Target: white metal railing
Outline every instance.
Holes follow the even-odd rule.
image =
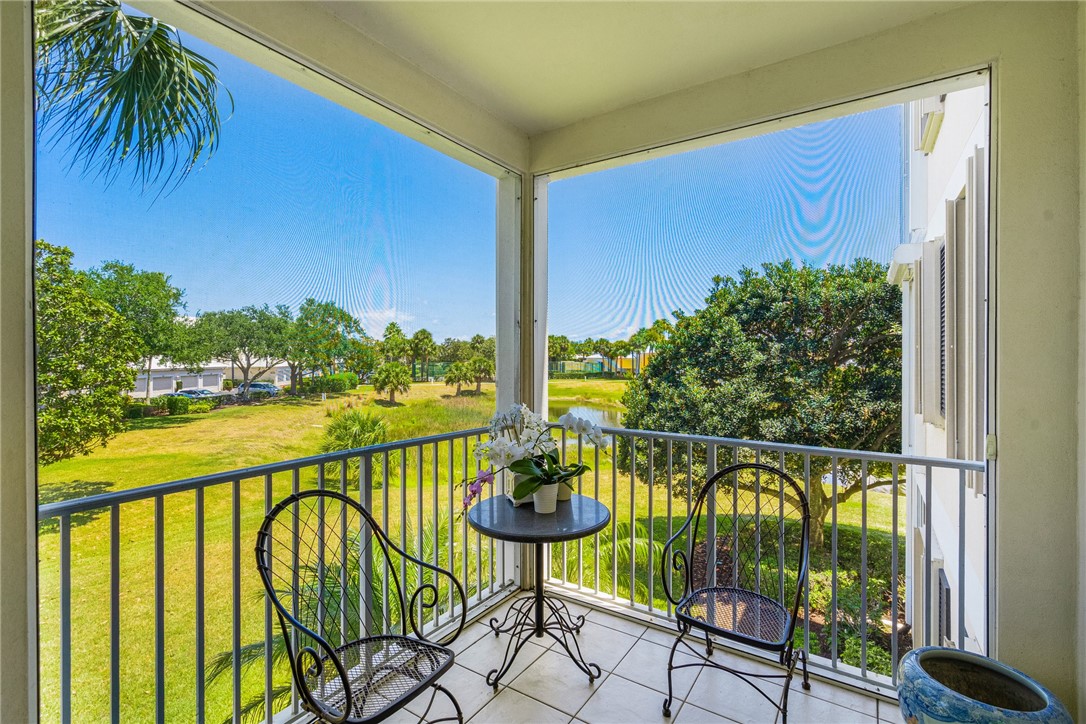
[[[977,521],[967,518],[967,475],[984,475],[985,463],[605,427],[605,443],[600,450],[581,436],[564,435],[560,445],[564,459],[585,462],[593,469],[578,481],[578,492],[604,502],[613,511],[610,527],[586,540],[551,546],[547,583],[674,622],[671,607],[662,590],[659,548],[684,521],[700,484],[722,466],[741,461],[764,462],[782,468],[802,484],[814,508],[822,508],[825,524],[823,540],[812,546],[811,569],[804,592],[798,633],[814,667],[830,675],[892,696],[896,690],[899,660],[908,647],[942,643],[965,647],[966,596],[973,595],[983,607],[984,589],[966,586],[967,540],[984,532],[967,527]],[[931,530],[933,505],[950,508],[943,513],[958,524],[949,531],[956,577],[955,636],[944,642],[933,629],[938,594],[933,584]],[[905,503],[914,504],[914,496],[906,493],[906,481],[912,477],[922,481],[921,515],[906,515]],[[909,527],[916,529],[924,540],[922,556],[907,555]],[[922,580],[905,586],[908,563]],[[924,621],[918,632],[913,626],[917,615]],[[933,488],[945,488],[942,497],[933,494]],[[982,575],[987,561],[977,561]]]
[[[59,721],[121,719],[126,692],[146,692],[147,709],[135,718],[217,720],[238,716],[254,696],[263,696],[263,718],[271,723],[275,708],[271,693],[290,676],[273,661],[274,615],[247,557],[264,514],[283,496],[301,489],[332,487],[356,496],[402,547],[427,561],[455,570],[469,594],[469,607],[479,609],[514,585],[517,550],[471,531],[460,514],[460,482],[475,472],[472,448],[487,432],[480,428],[299,459],[40,506],[40,545],[56,545],[56,571],[41,571],[43,598],[55,584],[56,617],[40,621],[42,647],[56,647],[56,660],[43,659],[43,713]],[[605,428],[606,444],[598,449],[582,438],[561,433],[561,455],[589,463],[593,469],[578,481],[579,492],[604,502],[613,513],[609,527],[589,538],[550,547],[547,583],[670,621],[673,614],[659,584],[659,548],[686,517],[698,484],[722,465],[746,459],[776,464],[801,481],[810,497],[815,484],[824,492],[825,538],[812,556],[800,631],[813,665],[828,673],[892,695],[898,679],[898,662],[906,646],[933,642],[932,545],[913,564],[924,585],[905,587],[906,499],[901,493],[910,470],[924,473],[922,514],[910,520],[927,537],[937,490],[954,477],[938,506],[957,498],[958,508],[943,513],[957,519],[957,581],[966,581],[967,475],[985,473],[981,463],[635,430]],[[93,575],[86,566],[73,564],[73,529],[108,538],[108,603],[90,624],[72,625],[72,586]],[[129,583],[148,574],[153,580],[152,640],[122,647]],[[73,687],[73,638],[104,637],[107,654],[96,670],[75,669],[81,686]],[[192,576],[166,576],[177,556],[165,548],[177,537],[191,536]],[[216,641],[230,681],[209,682],[209,630]],[[194,663],[186,683],[171,660],[191,644]],[[192,644],[166,618],[178,608],[191,618]],[[964,647],[965,586],[957,593],[957,646]],[[901,634],[918,610],[925,621],[911,641]],[[228,591],[208,580],[208,572],[229,568]],[[228,596],[230,609],[209,615],[208,606]],[[50,691],[50,675],[55,676],[55,697]],[[297,697],[291,696],[290,710],[297,711]],[[245,657],[255,652],[261,667]]]
[[[42,571],[44,597],[54,581],[58,600],[56,620],[40,620],[42,647],[55,644],[59,655],[54,661],[43,660],[43,718],[66,722],[151,718],[159,722],[180,718],[216,721],[237,717],[254,696],[264,695],[263,719],[270,723],[275,713],[271,693],[289,679],[289,671],[273,662],[273,640],[279,634],[270,603],[256,577],[251,553],[263,515],[282,497],[302,489],[331,487],[356,496],[400,546],[423,560],[454,570],[469,593],[469,608],[480,607],[512,585],[514,560],[505,546],[470,530],[460,513],[460,481],[475,471],[471,449],[486,429],[474,429],[275,463],[183,480],[42,505],[38,514],[42,544],[58,546],[56,572]],[[73,529],[89,525],[93,535],[108,536],[108,603],[92,626],[72,626],[73,583],[78,588],[96,572],[79,565],[73,582]],[[153,579],[153,638],[121,648],[125,626],[125,587],[148,575]],[[210,661],[209,634],[229,629],[229,693],[213,701],[208,697]],[[87,641],[96,637],[107,639],[108,654],[95,671],[75,669],[81,685],[73,687],[73,640]],[[177,562],[165,547],[180,528],[192,541],[192,576],[168,575]],[[209,584],[209,573],[229,567],[229,615],[211,621],[207,607],[226,592]],[[179,682],[166,661],[191,645],[193,680]],[[167,610],[184,609],[191,615],[193,638],[176,635],[167,623]],[[147,710],[125,711],[121,691],[146,692]],[[263,666],[254,665],[246,656],[263,642]],[[173,511],[192,504],[192,516],[179,518]],[[56,697],[48,696],[50,673],[55,674]],[[291,695],[290,709],[298,711],[298,697]],[[127,582],[121,570],[136,571]],[[86,695],[73,703],[75,693]]]

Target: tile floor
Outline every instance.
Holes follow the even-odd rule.
[[[467,627],[453,646],[457,653],[454,666],[440,681],[457,697],[466,721],[475,724],[557,723],[598,724],[633,724],[637,722],[692,724],[716,722],[773,722],[777,711],[738,678],[716,670],[696,668],[677,671],[671,720],[662,717],[661,709],[667,688],[666,669],[672,633],[571,603],[571,608],[586,615],[586,624],[578,639],[586,659],[599,664],[604,674],[592,684],[551,638],[533,639],[523,648],[496,691],[485,683],[485,674],[499,664],[505,651],[506,637],[495,638],[485,623],[491,615],[504,616],[504,608]],[[864,724],[902,722],[899,707],[813,678],[811,692],[804,692],[796,680],[790,695],[789,718],[793,723]],[[417,721],[429,700],[424,695],[388,721],[394,724]],[[428,718],[452,715],[452,708],[440,695]],[[718,650],[714,659],[739,658]],[[763,666],[743,659],[748,671]]]

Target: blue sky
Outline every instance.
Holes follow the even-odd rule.
[[[867,257],[886,263],[901,240],[903,212],[902,107],[894,106],[550,183],[549,192],[549,325],[551,330],[578,339],[586,337],[623,338],[680,308],[688,313],[703,306],[714,275],[734,275],[743,267],[787,259],[820,267]]]
[[[187,35],[184,41],[216,62],[220,79],[234,96],[234,113],[223,125],[219,152],[168,196],[139,195],[123,176],[111,186],[68,168],[62,150],[38,144],[36,236],[74,249],[76,265],[84,269],[117,258],[143,269],[166,272],[184,290],[189,314],[264,303],[296,306],[308,296],[334,301],[360,318],[369,333],[379,337],[387,321],[398,321],[409,333],[424,326],[438,339],[495,333],[495,182],[492,178]],[[819,266],[865,255],[885,262],[901,239],[901,108],[893,107],[551,183],[549,204],[550,332],[572,337],[623,337],[676,309],[693,310],[701,306],[714,276],[785,257]]]

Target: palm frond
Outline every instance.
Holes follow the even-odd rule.
[[[202,160],[211,157],[219,145],[221,121],[218,106],[218,83],[215,63],[185,46],[177,30],[150,17],[126,13],[118,0],[39,0],[35,5],[36,80],[38,95],[39,132],[49,138],[50,145],[67,144],[70,164],[82,166],[84,174],[96,170],[110,184],[124,168],[132,167],[134,181],[147,188],[162,181],[164,187],[181,182]],[[225,92],[232,112],[232,96]]]
[[[255,695],[246,701],[240,709],[240,718],[242,722],[259,722],[265,719],[265,696],[261,693]],[[273,712],[280,712],[285,710],[291,703],[292,686],[288,683],[274,686],[271,690],[271,701]],[[233,716],[229,715],[223,720],[222,724],[232,724]]]

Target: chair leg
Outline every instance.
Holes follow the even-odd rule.
[[[709,633],[706,631],[705,635],[706,649],[705,647],[707,657],[712,657],[714,650],[713,643]]]
[[[673,681],[672,677],[674,656],[678,646],[682,641],[689,630],[688,628],[681,628],[680,632],[672,646],[669,657],[667,674],[668,678],[668,695],[663,704],[662,713],[664,717],[671,717],[671,704],[673,700]]]
[[[811,688],[808,675],[807,656],[806,650],[799,650],[800,661],[802,668],[803,680],[802,685],[804,690],[809,690]]]
[[[438,719],[432,720],[431,724],[436,724],[436,722],[450,722],[455,721],[461,724],[464,722],[462,711],[455,697],[444,687],[436,683],[430,685],[435,690],[431,697],[430,702],[426,710],[420,719],[420,723],[426,721],[426,717],[432,707],[437,694],[439,691],[445,694],[452,704],[456,713],[455,717],[445,717]]]
[[[783,682],[783,691],[780,703],[778,707],[781,713],[781,724],[787,724],[788,708],[788,701],[790,689],[790,685],[798,658],[802,652],[795,652],[782,662],[787,666],[786,675]]]

